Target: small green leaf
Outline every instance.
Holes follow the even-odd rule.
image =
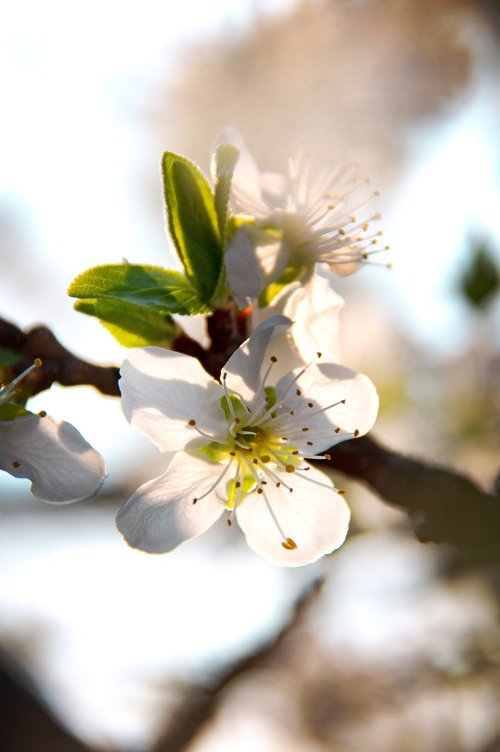
[[[299,280],[307,270],[307,267],[295,266],[287,266],[279,278],[263,290],[258,299],[259,307],[263,308],[269,305],[275,297],[285,289],[285,287]]]
[[[196,291],[184,275],[176,271],[154,266],[126,264],[110,264],[91,268],[80,275],[73,281],[68,290],[69,296],[85,299],[116,299],[150,308],[159,313],[177,313],[187,315],[210,312],[211,308],[201,301]]]
[[[214,160],[215,164],[215,206],[217,217],[220,236],[222,238],[224,246],[226,245],[227,226],[229,217],[229,213],[228,209],[233,172],[239,156],[239,150],[234,146],[230,144],[221,144],[216,148]]]
[[[161,314],[150,308],[121,300],[105,299],[90,299],[76,301],[74,305],[75,310],[98,318],[119,343],[127,347],[154,345],[170,346],[176,337],[176,327],[169,315]]]
[[[0,366],[9,366],[14,365],[18,362],[24,358],[21,356],[17,353],[7,348],[0,347]]]
[[[27,410],[23,407],[12,402],[7,402],[0,405],[0,421],[11,421],[17,418],[34,414]]]
[[[170,233],[188,277],[204,302],[208,302],[214,294],[221,272],[223,250],[219,232],[218,219],[214,201],[214,196],[207,180],[197,166],[185,158],[170,152],[165,152],[162,161],[162,168],[166,206]]]

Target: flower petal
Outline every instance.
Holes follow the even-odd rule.
[[[281,566],[298,566],[310,563],[339,547],[344,541],[348,530],[350,511],[342,496],[338,494],[329,477],[312,467],[305,474],[308,478],[300,477],[295,473],[287,475],[286,482],[294,488],[292,493],[282,486],[278,488],[271,484],[265,487],[268,500],[285,536],[292,539],[297,547],[291,551],[282,547],[282,538],[268,509],[263,494],[251,493],[238,508],[236,514],[238,522],[244,532],[249,546],[255,551]]]
[[[339,313],[345,301],[333,290],[329,278],[322,274],[315,273],[303,284],[297,282],[290,286],[265,309],[255,308],[251,319],[257,324],[274,314],[282,314],[295,322],[283,339],[284,348],[289,346],[296,357],[292,363],[291,354],[287,358],[291,369],[315,360],[318,352],[322,352],[322,357],[325,362],[340,363],[339,320]],[[281,355],[276,353],[279,361]]]
[[[106,465],[101,455],[89,445],[78,431],[70,424],[64,421],[59,421],[49,416],[30,415],[0,423],[0,468],[17,478],[29,478],[32,482],[31,493],[38,498],[53,502],[65,502],[76,501],[90,497],[98,491],[107,474]]]
[[[269,367],[270,359],[273,354],[272,347],[273,340],[283,334],[292,323],[289,319],[283,316],[273,316],[268,319],[258,326],[252,334],[235,352],[229,359],[221,372],[227,372],[228,376],[227,383],[230,390],[237,392],[245,400],[250,402],[259,390],[262,373]]]
[[[247,222],[236,232],[225,255],[226,270],[231,291],[239,305],[246,302],[246,298],[255,298],[259,296],[263,289],[280,276],[287,262],[288,251],[279,234],[263,230]]]
[[[202,534],[220,517],[225,507],[215,489],[204,498],[193,504],[193,499],[202,496],[217,479],[223,469],[223,465],[202,460],[180,451],[174,457],[167,470],[163,475],[144,484],[137,490],[119,511],[116,522],[118,529],[130,546],[151,553],[164,553],[171,550],[184,541]]]
[[[343,366],[331,363],[311,364],[296,382],[297,390],[293,387],[288,393],[286,400],[287,406],[294,411],[296,417],[295,430],[288,429],[286,434],[291,443],[302,452],[309,453],[313,450],[305,441],[312,441],[315,454],[321,452],[342,441],[366,434],[373,426],[377,417],[379,401],[375,387],[369,378]],[[276,386],[278,400],[292,380],[295,374],[289,374],[281,379]],[[311,409],[307,410],[307,405],[312,405]],[[323,408],[328,408],[321,412],[317,412]]]
[[[122,408],[127,419],[135,429],[147,436],[161,451],[179,451],[199,434],[187,422],[193,418],[201,429],[207,432],[221,433],[227,431],[220,400],[224,391],[193,357],[156,347],[146,347],[132,350],[122,365],[120,387],[122,394]]]

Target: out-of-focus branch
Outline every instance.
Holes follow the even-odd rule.
[[[263,666],[274,657],[286,638],[302,624],[306,615],[315,602],[321,591],[323,580],[319,579],[312,583],[297,600],[290,616],[279,632],[258,648],[242,658],[233,665],[225,669],[211,681],[203,685],[186,687],[185,699],[173,715],[172,720],[161,738],[154,747],[153,752],[181,752],[186,749],[202,728],[215,714],[223,693],[232,682],[248,672]]]
[[[345,442],[332,448],[327,465],[365,483],[388,503],[407,512],[413,523],[417,536],[422,542],[451,543],[473,556],[492,561],[500,561],[500,498],[486,493],[467,478],[453,471],[407,457],[383,447],[373,439],[366,436],[356,440]]]

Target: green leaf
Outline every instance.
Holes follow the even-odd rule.
[[[170,233],[187,275],[203,301],[208,302],[214,294],[221,273],[223,251],[213,193],[207,180],[200,170],[191,162],[185,158],[170,152],[165,152],[162,161],[162,168],[166,206]]]
[[[0,421],[11,421],[17,418],[34,414],[27,410],[23,407],[12,402],[7,402],[0,405]]]
[[[258,299],[259,307],[263,308],[269,305],[275,297],[285,289],[285,287],[300,279],[307,270],[307,267],[295,266],[287,266],[279,278],[263,290]]]
[[[176,327],[169,315],[161,314],[150,308],[132,303],[123,300],[102,298],[104,299],[90,299],[77,301],[74,305],[75,310],[98,318],[119,343],[127,347],[134,347],[152,345],[170,346],[176,337]]]
[[[68,290],[70,296],[85,299],[115,299],[142,306],[163,314],[174,313],[189,315],[200,313],[209,313],[211,309],[199,297],[197,292],[183,274],[157,266],[124,264],[110,264],[94,267],[84,272],[73,281]]]
[[[231,183],[235,166],[239,156],[239,150],[234,146],[230,144],[221,144],[216,148],[214,160],[215,162],[215,207],[217,216],[219,232],[225,247],[226,243],[227,228],[229,216],[228,208],[230,195]]]
[[[476,246],[472,257],[459,282],[462,294],[466,301],[473,307],[484,310],[500,290],[500,270],[492,250],[483,243]]]
[[[23,359],[23,357],[17,353],[7,348],[0,347],[0,366],[10,366],[15,364]]]

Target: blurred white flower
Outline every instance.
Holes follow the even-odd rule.
[[[372,223],[380,219],[380,215],[369,211],[368,206],[379,192],[369,189],[369,181],[358,178],[356,166],[342,163],[333,168],[326,167],[312,183],[308,177],[309,166],[302,153],[290,159],[287,175],[260,171],[241,137],[231,129],[225,129],[216,142],[220,143],[225,139],[238,147],[240,153],[234,172],[231,187],[231,204],[234,212],[251,220],[238,229],[231,242],[225,257],[229,284],[237,300],[258,296],[262,290],[286,272],[289,276],[295,274],[297,279],[310,273],[317,262],[324,263],[334,272],[341,275],[351,274],[370,259],[373,254],[388,248],[379,246],[381,231],[371,229]]]
[[[10,402],[20,381],[42,362],[37,361],[8,385],[0,389],[0,406],[2,410],[0,417],[0,469],[18,478],[27,478],[32,481],[31,492],[35,497],[52,502],[66,502],[82,500],[95,494],[101,486],[107,474],[106,465],[101,455],[89,445],[77,430],[69,423],[52,418],[44,412],[33,414]]]
[[[160,554],[207,530],[227,510],[229,526],[236,518],[251,548],[281,566],[295,566],[310,563],[341,545],[348,531],[349,509],[329,478],[307,462],[325,457],[321,454],[332,445],[368,432],[375,420],[379,401],[374,387],[368,378],[333,363],[313,363],[289,372],[282,339],[292,322],[283,316],[275,316],[261,324],[247,341],[233,354],[222,371],[222,385],[210,377],[195,358],[152,346],[132,351],[122,366],[121,386],[123,411],[133,427],[150,438],[162,452],[176,452],[165,474],[141,486],[120,510],[116,524],[131,547]]]

